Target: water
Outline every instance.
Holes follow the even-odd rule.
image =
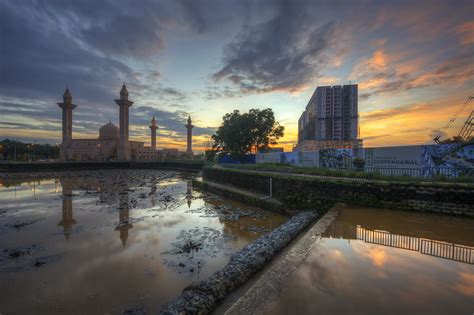
[[[474,220],[470,219],[387,210],[358,208],[346,206],[324,233],[322,240],[313,249],[282,289],[279,300],[271,303],[267,314],[472,314],[474,308]]]
[[[0,293],[0,314],[73,314],[77,313],[100,314],[128,312],[135,313],[156,313],[162,305],[179,295],[184,287],[195,281],[206,278],[227,263],[231,254],[286,221],[286,217],[224,199],[218,196],[193,190],[190,174],[167,171],[135,170],[55,173],[45,179],[23,182],[11,180],[2,182],[0,189]]]

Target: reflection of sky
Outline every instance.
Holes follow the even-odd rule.
[[[204,216],[206,210],[213,210],[215,202],[228,203],[223,200],[219,201],[207,200],[200,192],[194,191],[189,207],[187,196],[187,183],[182,176],[159,180],[166,172],[157,171],[133,172],[108,171],[104,172],[73,172],[57,181],[53,179],[33,182],[0,187],[0,235],[2,250],[35,245],[39,247],[38,256],[60,255],[60,260],[29,271],[6,273],[3,269],[30,263],[31,257],[21,258],[17,263],[0,255],[0,304],[5,312],[29,313],[33,312],[66,314],[79,310],[86,313],[119,313],[130,305],[146,305],[150,312],[157,312],[162,304],[177,296],[186,285],[208,276],[228,261],[230,252],[240,249],[260,235],[249,230],[251,226],[276,227],[287,218],[262,211],[274,225],[269,226],[266,219],[260,218],[229,222],[218,217]],[[195,228],[211,228],[235,237],[227,241],[226,247],[213,258],[207,257],[200,273],[181,275],[164,263],[164,258],[171,258],[161,253],[171,249],[181,230],[189,230]],[[132,225],[124,242],[117,227],[124,214]],[[70,225],[71,232],[68,236],[64,231],[68,224],[59,225],[59,221],[67,221],[72,217],[76,223]],[[124,186],[119,173],[135,175]],[[17,223],[31,223],[16,229],[9,226]],[[170,195],[173,199],[169,202],[163,201],[162,196]],[[232,202],[232,206],[247,209],[245,205]],[[72,196],[62,195],[63,187],[67,193],[71,188]],[[119,203],[128,199],[130,204],[119,207]],[[105,174],[110,174],[114,184],[106,179]],[[157,188],[153,196],[152,184],[156,182]],[[154,196],[155,204],[151,204]]]
[[[8,43],[0,63],[4,75],[0,77],[0,108],[3,114],[0,124],[0,132],[4,137],[53,142],[60,141],[60,113],[55,103],[60,101],[64,86],[69,83],[77,107],[74,113],[74,137],[95,137],[99,127],[110,118],[117,123],[118,110],[113,102],[124,79],[128,83],[131,100],[136,101],[131,111],[131,135],[134,140],[149,141],[147,125],[152,115],[158,116],[158,147],[184,147],[185,131],[183,124],[188,114],[193,116],[196,149],[202,149],[208,136],[220,123],[222,115],[235,109],[245,111],[253,107],[274,109],[277,118],[286,128],[286,134],[281,143],[289,149],[296,138],[297,121],[316,85],[359,83],[361,132],[367,146],[427,143],[433,130],[443,127],[471,91],[474,72],[472,60],[474,26],[471,18],[472,1],[442,2],[400,2],[386,1],[342,2],[337,5],[327,5],[312,1],[266,1],[262,3],[212,0],[205,3],[160,1],[143,2],[139,8],[128,2],[76,3],[51,2],[40,4],[21,1],[2,2],[4,34]],[[465,110],[447,135],[454,135],[469,112]],[[35,129],[35,140],[30,134]]]
[[[472,301],[474,297],[474,265],[452,261],[427,255],[414,251],[373,244],[353,239],[323,238],[313,249],[296,273],[292,276],[280,295],[280,301],[272,304],[269,313],[282,314],[291,310],[297,313],[306,314],[399,314],[408,313],[431,314],[456,314],[472,312]],[[374,211],[372,220],[376,221],[377,213]],[[432,221],[443,224],[434,217]],[[356,223],[364,225],[363,220]],[[397,215],[403,217],[403,211]]]

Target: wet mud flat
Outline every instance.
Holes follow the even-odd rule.
[[[156,313],[167,303],[178,297],[184,288],[209,277],[228,263],[232,255],[260,237],[269,233],[286,221],[287,217],[228,200],[216,195],[193,189],[191,180],[194,174],[170,171],[146,170],[106,170],[102,171],[80,171],[37,174],[40,178],[18,179],[11,177],[0,182],[0,290],[5,293],[0,296],[1,312],[8,314],[43,313],[59,314],[77,312],[94,314],[113,313]]]

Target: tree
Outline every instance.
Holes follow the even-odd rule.
[[[236,110],[223,116],[223,122],[212,137],[213,143],[213,150],[217,150],[223,153],[228,153],[233,157],[242,160],[247,153],[256,152],[267,149],[271,145],[277,144],[277,140],[284,135],[284,127],[275,121],[273,110],[268,108],[263,110],[256,109],[252,109],[247,113],[241,114],[239,110]]]
[[[17,160],[28,159],[32,156],[32,152],[36,153],[35,154],[35,159],[43,159],[58,158],[59,154],[59,147],[48,144],[39,144],[25,143],[15,140],[5,139],[0,141],[0,144],[2,148],[2,152],[0,152],[3,156],[3,160],[14,160],[16,155]]]

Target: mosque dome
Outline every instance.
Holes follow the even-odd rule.
[[[99,132],[99,139],[102,140],[118,140],[119,138],[119,128],[115,125],[110,122],[100,127]]]

